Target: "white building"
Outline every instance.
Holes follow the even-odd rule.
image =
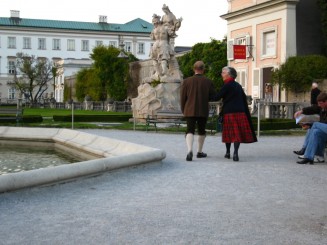
[[[115,24],[107,22],[107,16],[99,16],[99,22],[95,23],[91,22],[64,21],[20,18],[20,12],[11,10],[11,17],[0,17],[0,98],[2,102],[14,100],[19,96],[14,89],[9,85],[12,82],[14,70],[13,68],[17,53],[21,52],[25,54],[32,55],[39,57],[45,57],[49,59],[62,64],[64,68],[62,76],[56,78],[55,85],[49,87],[47,94],[48,98],[52,97],[54,87],[55,87],[55,98],[57,102],[62,102],[63,98],[63,87],[64,77],[74,75],[81,68],[87,67],[91,65],[90,54],[93,48],[99,45],[111,45],[117,47],[123,42],[125,51],[130,52],[140,60],[148,58],[152,42],[151,43],[150,34],[153,28],[152,24],[148,22],[138,18],[124,24]]]

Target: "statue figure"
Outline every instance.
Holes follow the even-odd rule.
[[[162,9],[165,14],[163,15],[161,20],[164,26],[165,26],[174,34],[170,37],[173,38],[177,37],[176,32],[177,31],[178,31],[181,25],[182,19],[182,18],[177,19],[173,13],[170,10],[168,6],[164,4],[162,8]]]
[[[164,4],[162,8],[165,14],[162,18],[159,15],[155,14],[152,17],[152,21],[154,28],[150,35],[151,39],[155,41],[151,49],[150,53],[150,57],[153,61],[154,68],[155,72],[152,78],[157,80],[161,80],[162,76],[164,81],[168,74],[169,64],[174,58],[174,38],[177,37],[176,32],[181,25],[182,18],[176,19],[175,15],[171,12],[169,8]]]
[[[150,35],[151,39],[155,41],[152,47],[150,54],[151,59],[153,60],[153,64],[155,69],[155,73],[153,77],[158,80],[161,76],[163,76],[167,75],[168,71],[168,62],[170,59],[171,55],[173,55],[173,50],[172,50],[169,42],[170,36],[169,30],[163,25],[160,19],[161,17],[155,14],[153,16],[152,22],[154,26],[154,28],[151,33]],[[160,69],[161,66],[161,71]]]

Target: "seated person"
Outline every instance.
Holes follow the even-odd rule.
[[[327,126],[327,93],[325,92],[321,92],[318,96],[317,98],[318,106],[314,105],[309,107],[304,108],[294,114],[294,117],[297,118],[302,114],[308,115],[319,114],[320,118],[319,123],[313,123],[313,125],[307,132],[303,146],[299,151],[294,151],[295,154],[300,155],[304,155],[304,159],[300,162],[297,162],[301,164],[312,163],[313,163],[314,157],[312,157],[312,153],[309,154],[311,155],[305,155],[309,142],[315,140],[317,141],[319,139],[317,137],[322,140],[324,136],[321,132],[321,124],[326,124],[326,128]],[[320,143],[319,147],[315,146],[314,147],[316,150],[315,154],[320,158],[320,162],[325,160],[321,160],[321,158],[324,159],[324,148],[321,144],[325,145],[325,141],[324,143]],[[312,129],[316,124],[315,128],[319,125],[319,129],[320,131],[319,131],[315,129],[314,134]],[[311,147],[313,146],[310,146],[310,151],[312,150]],[[326,129],[326,135],[327,133],[327,127]],[[319,134],[319,136],[316,135]]]
[[[306,164],[308,163],[312,164],[314,163],[314,159],[316,154],[318,155],[318,159],[323,159],[317,162],[324,162],[324,152],[326,144],[327,138],[327,124],[318,122],[315,122],[312,126],[310,130],[310,133],[308,139],[308,143],[301,161],[297,161],[298,164]]]
[[[308,138],[310,131],[310,129],[313,123],[319,121],[320,119],[320,118],[319,114],[307,115],[302,114],[298,116],[297,117],[295,113],[296,119],[296,123],[300,125],[301,126],[303,130],[307,130],[304,142],[302,147],[301,150],[297,151],[292,151],[296,154],[300,155],[300,156],[304,154],[305,149],[308,142]]]

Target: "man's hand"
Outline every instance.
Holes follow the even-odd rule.
[[[294,114],[294,118],[296,118],[304,112],[301,110],[299,111],[298,111]]]

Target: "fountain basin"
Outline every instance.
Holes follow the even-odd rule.
[[[75,163],[62,165],[58,166],[2,175],[0,177],[0,192],[12,191],[23,188],[62,182],[84,176],[89,176],[98,174],[107,171],[124,167],[147,163],[158,162],[165,158],[166,154],[163,150],[127,142],[68,129],[40,128],[8,127],[0,127],[0,140],[8,142],[16,141],[34,145],[45,143],[53,143],[56,147],[87,160]]]

